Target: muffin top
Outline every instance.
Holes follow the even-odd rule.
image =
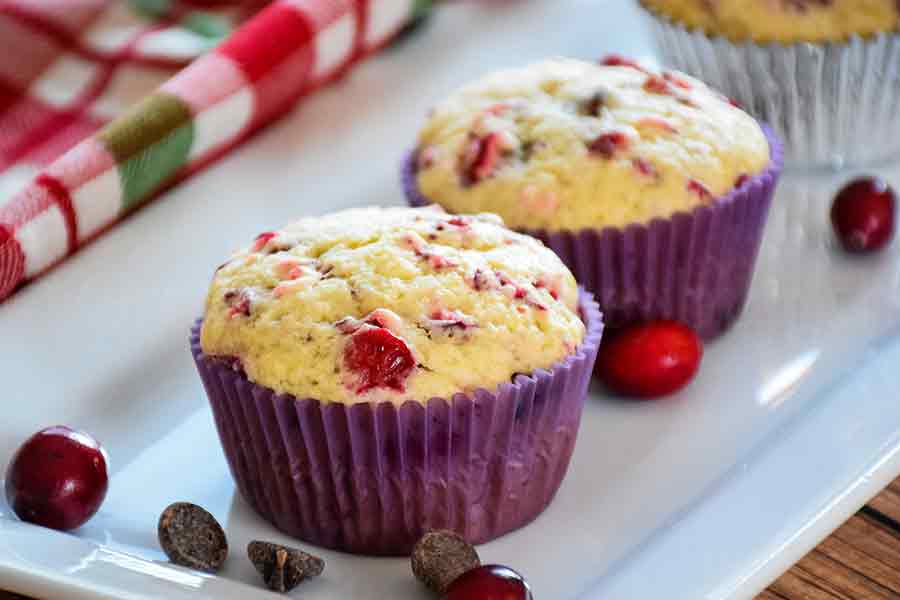
[[[577,312],[578,293],[575,279],[553,252],[534,239],[509,231],[495,215],[452,216],[436,208],[370,208],[349,210],[322,217],[301,219],[281,230],[263,233],[248,247],[238,251],[215,273],[208,296],[200,343],[206,355],[239,359],[250,380],[281,393],[329,402],[391,401],[398,405],[408,400],[421,401],[482,388],[490,390],[518,374],[549,367],[567,356],[581,343],[586,330]]]
[[[897,29],[900,19],[900,4],[895,0],[642,0],[645,6],[658,14],[668,17],[690,28],[699,29],[710,35],[721,35],[733,41],[774,42],[786,43],[844,41],[852,35],[868,36]]]
[[[603,65],[568,59],[547,60],[527,67],[497,72],[464,87],[436,106],[419,137],[417,149],[417,185],[424,196],[453,212],[470,213],[486,211],[500,214],[509,226],[516,228],[570,230],[643,223],[707,203],[768,166],[769,145],[758,123],[728,100],[693,78],[674,72],[654,73],[627,59],[615,56],[606,58]]]

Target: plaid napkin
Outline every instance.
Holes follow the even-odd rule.
[[[298,98],[344,73],[353,63],[380,47],[408,23],[431,8],[429,0],[133,0],[0,0],[0,301],[21,284],[43,273],[136,207],[220,157],[290,109]]]

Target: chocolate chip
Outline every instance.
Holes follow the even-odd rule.
[[[272,590],[283,593],[291,590],[308,578],[319,576],[324,571],[324,561],[320,558],[297,549],[268,542],[258,541],[251,541],[247,548],[248,557],[262,576],[267,586]]]
[[[583,116],[599,116],[606,102],[606,94],[601,91],[599,91],[579,103],[578,110],[579,114]]]
[[[472,569],[479,567],[481,563],[476,549],[459,535],[451,531],[441,530],[426,533],[417,543],[412,551],[411,562],[412,570],[415,576],[429,588],[439,593],[444,593],[449,585],[458,577]]]
[[[521,156],[520,158],[522,162],[529,162],[534,154],[535,150],[543,146],[543,143],[536,141],[524,141],[521,146]]]
[[[185,502],[177,502],[167,507],[161,515],[158,525],[158,536],[160,545],[171,562],[178,565],[213,573],[220,569],[228,554],[227,540],[223,529],[211,514],[199,506]]]

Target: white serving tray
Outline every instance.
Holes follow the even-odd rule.
[[[396,169],[430,103],[456,85],[489,70],[558,54],[592,58],[612,50],[648,58],[651,49],[636,9],[628,1],[524,0],[447,3],[423,33],[357,69],[346,81],[309,99],[298,111],[226,160],[129,219],[83,252],[0,307],[0,381],[4,382],[0,426],[0,467],[29,433],[60,422],[91,431],[106,444],[112,458],[111,490],[99,515],[74,535],[18,523],[0,500],[0,587],[45,598],[243,598],[267,595],[242,549],[251,538],[287,541],[236,496],[188,350],[187,331],[200,310],[211,271],[234,246],[293,217],[352,206],[402,203]],[[826,219],[830,197],[848,174],[789,176],[782,183],[770,220],[749,307],[735,329],[708,347],[700,376],[685,392],[660,403],[625,403],[592,389],[571,471],[554,504],[533,525],[479,549],[486,561],[506,563],[528,575],[539,600],[750,598],[900,473],[900,335],[900,244],[864,261],[847,258],[834,248]],[[155,540],[159,511],[174,500],[190,500],[209,508],[227,528],[233,552],[220,576],[211,577],[168,565]],[[326,574],[297,591],[304,599],[426,599],[404,560],[353,557],[325,551]],[[900,169],[879,170],[900,185]]]

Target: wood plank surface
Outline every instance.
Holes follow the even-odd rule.
[[[755,599],[763,600],[900,600],[900,477],[886,489]],[[0,600],[34,600],[13,593],[0,591]],[[47,598],[41,600],[58,600]]]

